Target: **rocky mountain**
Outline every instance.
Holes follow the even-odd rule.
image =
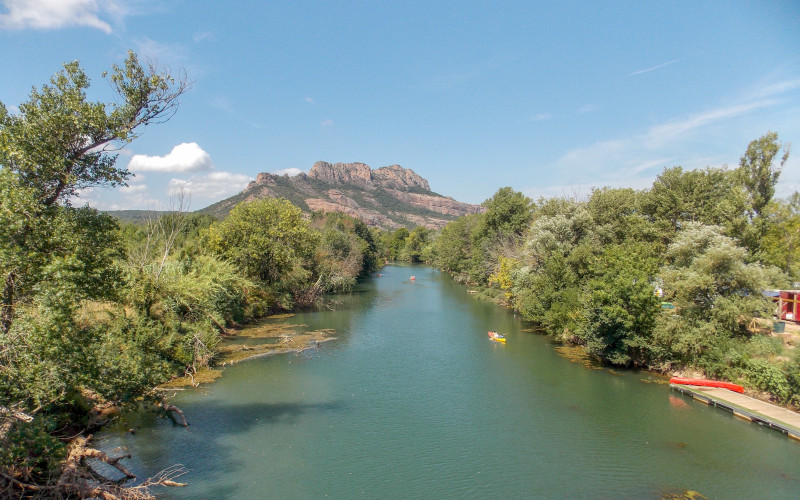
[[[266,197],[284,197],[305,211],[342,212],[364,220],[368,225],[390,229],[420,225],[430,228],[440,228],[455,218],[463,215],[483,212],[483,207],[454,200],[431,191],[428,181],[409,169],[394,165],[373,169],[362,163],[338,163],[316,162],[308,173],[292,176],[261,173],[240,193],[200,211],[223,217],[238,203]]]

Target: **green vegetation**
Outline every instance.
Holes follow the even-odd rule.
[[[479,291],[479,296],[494,299],[514,309],[543,332],[565,342],[582,346],[586,352],[611,365],[640,366],[666,372],[683,371],[704,372],[707,376],[735,380],[754,390],[765,391],[779,404],[800,407],[800,356],[758,325],[758,318],[770,319],[774,306],[761,291],[784,287],[799,278],[797,229],[800,225],[800,193],[787,200],[773,200],[775,186],[789,150],[778,159],[782,148],[777,135],[771,132],[750,143],[737,169],[709,168],[687,172],[680,167],[666,168],[648,190],[596,188],[586,200],[542,199],[535,203],[510,188],[502,188],[484,204],[486,213],[459,218],[435,234],[428,235],[423,250],[408,250],[418,243],[402,228],[386,238],[387,257],[411,260],[421,257]]]
[[[193,375],[216,363],[219,342],[229,327],[272,312],[310,305],[324,292],[350,289],[357,277],[374,269],[380,256],[374,235],[362,222],[341,214],[315,215],[310,222],[289,201],[271,198],[237,206],[221,222],[210,215],[182,213],[182,196],[172,211],[148,215],[140,224],[124,223],[88,207],[74,208],[70,201],[81,188],[123,185],[131,173],[115,165],[116,156],[107,152],[134,140],[145,126],[169,119],[187,85],[152,67],[143,67],[131,52],[123,67],[114,67],[109,79],[118,96],[118,104],[90,102],[85,94],[90,82],[77,63],[69,63],[48,84],[33,91],[16,116],[0,105],[0,386],[0,491],[15,496],[149,498],[147,491],[139,487],[126,488],[102,479],[80,464],[88,456],[118,463],[90,448],[82,435],[103,425],[108,408],[148,403],[166,413],[179,411],[165,402],[153,387],[181,374]],[[168,485],[172,479],[165,475],[154,482]]]

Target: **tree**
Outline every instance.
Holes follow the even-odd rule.
[[[745,338],[749,335],[748,326],[754,317],[762,317],[770,310],[770,302],[761,293],[781,278],[759,264],[746,262],[747,251],[731,238],[724,235],[720,227],[691,223],[686,225],[666,251],[667,264],[661,271],[664,291],[664,299],[674,304],[679,314],[662,313],[656,328],[660,343],[669,346],[678,360],[682,362],[694,362],[704,356],[711,360],[714,356],[713,351],[723,345],[727,339]]]
[[[632,241],[624,244],[605,246],[599,259],[595,262],[594,277],[589,282],[584,306],[585,314],[579,335],[586,344],[588,351],[615,364],[626,365],[645,362],[649,355],[652,331],[659,308],[660,299],[655,294],[654,279],[658,268],[656,254],[652,245]]]
[[[751,224],[745,234],[744,240],[752,255],[758,253],[761,247],[761,241],[769,230],[769,222],[765,217],[763,212],[774,196],[774,189],[783,167],[788,159],[790,150],[788,146],[784,148],[784,153],[778,166],[774,165],[776,157],[780,151],[782,146],[778,139],[778,133],[769,132],[755,141],[750,142],[745,153],[741,158],[738,173],[746,189],[748,206],[747,210]]]
[[[524,318],[540,324],[549,334],[565,339],[570,339],[575,335],[581,314],[581,284],[588,272],[587,259],[596,251],[591,216],[584,205],[570,200],[552,199],[540,204],[536,218],[527,234],[520,260],[520,266],[512,272],[513,285],[512,289],[515,305]]]
[[[470,280],[477,284],[486,285],[494,269],[498,254],[517,246],[522,235],[528,228],[533,216],[533,202],[527,196],[508,187],[502,187],[492,197],[483,203],[487,211],[481,215],[471,234],[471,262],[469,272]]]
[[[127,169],[115,167],[116,156],[113,152],[135,139],[147,125],[168,120],[176,110],[181,94],[188,88],[185,80],[175,81],[170,75],[151,65],[144,69],[134,53],[130,51],[123,67],[114,66],[108,81],[120,99],[117,104],[87,101],[88,78],[77,62],[68,63],[40,90],[34,87],[28,101],[19,105],[19,115],[9,115],[5,106],[0,102],[0,164],[3,174],[3,190],[13,197],[0,213],[0,226],[10,225],[15,228],[13,235],[2,242],[4,258],[2,269],[2,329],[6,332],[10,328],[17,302],[24,299],[35,282],[35,266],[26,265],[27,256],[34,255],[34,260],[41,260],[53,252],[43,252],[42,238],[47,234],[47,226],[65,211],[54,207],[69,207],[71,198],[82,189],[94,186],[123,186],[130,175]]]
[[[510,187],[502,187],[492,197],[483,203],[486,210],[483,221],[486,233],[493,235],[509,235],[520,236],[527,228],[533,216],[533,201],[520,192],[516,192]]]
[[[402,258],[411,262],[422,262],[424,248],[428,241],[430,232],[428,229],[423,226],[417,226],[410,232],[405,241],[404,247],[401,253]]]
[[[410,234],[407,228],[402,227],[386,235],[387,240],[385,241],[386,255],[387,259],[396,260],[405,247],[406,241]]]
[[[290,298],[285,294],[296,295],[306,288],[314,270],[314,253],[319,242],[318,232],[312,231],[301,210],[284,199],[266,198],[236,205],[225,220],[210,226],[208,239],[209,248],[242,269],[248,277],[257,281],[273,294],[283,307],[291,307]]]
[[[151,65],[147,68],[142,67],[135,53],[129,52],[123,67],[114,65],[109,80],[121,103],[88,102],[86,94],[90,82],[78,62],[66,63],[63,70],[50,78],[51,85],[43,85],[40,91],[33,87],[28,101],[19,105],[20,115],[8,115],[4,106],[0,110],[0,121],[2,128],[0,135],[0,157],[3,167],[15,172],[26,185],[34,187],[39,202],[46,206],[65,201],[82,189],[94,186],[121,186],[130,175],[126,169],[115,167],[116,155],[109,154],[134,140],[147,125],[168,120],[177,109],[180,95],[188,88],[185,79],[177,82],[168,74]]]
[[[456,280],[463,282],[467,280],[470,260],[472,240],[471,236],[479,222],[480,214],[468,214],[448,223],[442,230],[434,242],[434,264],[444,270],[453,274]]]
[[[595,226],[594,231],[603,244],[619,244],[628,240],[645,241],[656,241],[658,237],[657,230],[650,222],[642,211],[642,200],[647,193],[627,188],[613,188],[605,187],[600,189],[593,189],[591,195],[586,204],[586,208],[591,215]]]
[[[745,216],[746,206],[745,194],[739,177],[736,172],[720,168],[707,167],[706,169],[685,171],[680,167],[665,168],[656,179],[651,189],[643,195],[642,204],[644,214],[655,224],[661,228],[663,241],[667,242],[688,222],[699,222],[705,224],[723,226],[729,235],[740,238],[747,223]]]
[[[774,195],[774,189],[783,167],[788,159],[790,150],[788,146],[784,148],[784,153],[778,166],[773,165],[776,155],[780,152],[782,145],[778,139],[778,134],[774,132],[769,132],[763,136],[750,142],[745,153],[740,159],[740,173],[747,191],[751,218],[755,219],[761,215],[763,210],[771,200]]]
[[[378,250],[371,232],[364,222],[345,214],[337,212],[322,213],[317,211],[312,217],[312,227],[321,232],[321,243],[316,255],[318,273],[322,283],[322,288],[326,291],[350,289],[356,283],[356,279],[362,274],[372,271],[376,265]]]
[[[165,377],[167,363],[152,356],[149,350],[129,350],[130,332],[102,323],[82,321],[79,311],[87,299],[113,299],[118,278],[112,260],[119,252],[115,220],[88,207],[72,208],[71,199],[88,186],[122,186],[131,173],[115,166],[114,151],[135,139],[147,125],[169,119],[177,108],[179,98],[188,85],[153,67],[142,68],[135,54],[130,52],[123,67],[114,66],[109,80],[119,99],[116,103],[89,102],[86,93],[90,81],[77,62],[69,63],[40,89],[33,88],[27,101],[19,105],[19,113],[12,116],[0,102],[0,323],[0,486],[6,494],[8,484],[49,496],[104,496],[123,489],[91,478],[78,464],[88,455],[116,463],[101,453],[74,442],[67,456],[67,437],[88,428],[87,395],[113,402],[136,397]]]
[[[525,319],[538,324],[549,334],[563,340],[572,340],[579,323],[581,300],[581,291],[576,274],[563,254],[555,252],[546,257],[535,266],[524,266],[515,271],[512,276],[514,285],[512,289],[515,307]]]

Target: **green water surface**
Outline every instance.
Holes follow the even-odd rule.
[[[167,498],[213,499],[300,498],[670,498],[692,489],[711,499],[800,499],[800,444],[773,430],[750,423],[671,391],[664,379],[642,372],[589,368],[560,356],[549,339],[523,331],[527,326],[507,310],[475,299],[445,274],[427,267],[389,266],[347,295],[334,297],[336,309],[307,312],[275,321],[336,330],[337,339],[301,353],[247,360],[225,370],[223,378],[206,387],[180,392],[174,401],[186,414],[191,425],[184,429],[167,420],[132,416],[136,434],[110,431],[100,437],[100,445],[108,452],[120,446],[134,457],[127,462],[134,473],[144,478],[177,463],[189,470],[181,479],[189,486],[163,490]],[[506,334],[506,345],[488,340],[488,329]]]

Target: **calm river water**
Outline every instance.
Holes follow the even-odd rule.
[[[190,471],[180,479],[189,486],[165,490],[168,498],[212,499],[301,498],[661,498],[694,490],[711,499],[800,499],[800,443],[669,390],[665,380],[642,372],[591,369],[562,357],[547,338],[522,331],[526,326],[507,310],[476,300],[445,274],[426,267],[389,266],[348,295],[335,297],[337,310],[301,313],[291,318],[272,321],[335,329],[337,339],[302,353],[247,360],[225,370],[223,378],[206,387],[179,393],[174,402],[185,411],[191,425],[185,429],[162,419],[134,416],[135,435],[110,430],[99,439],[106,451],[121,446],[134,456],[127,464],[140,478],[181,463]],[[506,346],[488,340],[488,329],[508,334]]]

